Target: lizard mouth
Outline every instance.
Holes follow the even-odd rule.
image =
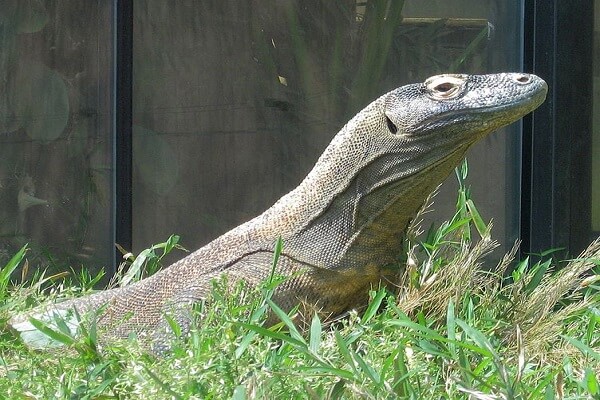
[[[494,130],[499,127],[517,121],[537,108],[545,100],[545,93],[541,92],[536,96],[521,102],[488,107],[473,108],[469,110],[453,111],[448,111],[426,120],[413,127],[408,134],[414,134],[421,135],[429,133],[435,133],[441,128],[449,128],[456,125],[460,125],[466,127],[471,124],[479,128]]]

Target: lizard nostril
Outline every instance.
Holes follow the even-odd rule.
[[[527,74],[521,74],[519,75],[518,75],[514,78],[516,82],[520,83],[521,84],[526,84],[530,82],[531,82],[531,76]]]

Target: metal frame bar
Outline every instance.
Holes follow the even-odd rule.
[[[115,76],[115,108],[114,112],[115,118],[115,132],[114,175],[115,179],[114,216],[115,242],[127,249],[131,249],[132,243],[132,89],[133,83],[132,79],[133,59],[133,0],[115,0]],[[115,256],[114,267],[118,266],[122,259],[120,252],[115,249]]]

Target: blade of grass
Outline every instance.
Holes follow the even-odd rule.
[[[584,354],[589,356],[595,360],[600,362],[600,354],[590,347],[582,342],[574,338],[564,335],[560,335],[561,337],[562,338],[571,344],[578,349]]]
[[[174,398],[179,400],[179,399],[183,400],[184,398],[182,396],[175,392],[164,382],[146,366],[144,364],[144,369],[145,371],[152,379],[154,381],[158,384],[160,388]]]
[[[312,352],[316,354],[319,352],[321,341],[322,328],[320,320],[317,313],[315,313],[312,319],[309,334],[309,347]]]
[[[267,303],[280,320],[283,322],[288,329],[291,336],[296,340],[306,345],[306,343],[304,339],[296,327],[292,319],[288,316],[286,312],[284,311],[276,304],[272,300],[266,299]]]
[[[468,210],[474,225],[477,230],[479,234],[482,238],[489,237],[490,235],[490,231],[487,224],[483,220],[472,199],[467,199],[466,204]]]
[[[335,331],[334,334],[335,340],[340,353],[352,369],[355,375],[359,375],[355,365],[354,360],[348,347],[344,339],[338,331]]]
[[[59,331],[51,328],[42,321],[34,318],[30,318],[29,321],[35,328],[53,340],[59,343],[66,345],[72,345],[77,341],[72,337]]]
[[[380,308],[381,304],[387,293],[385,289],[381,288],[376,293],[372,300],[370,302],[361,319],[363,323],[368,323],[378,310]]]
[[[395,394],[400,398],[415,398],[415,392],[411,384],[409,379],[407,379],[410,375],[405,358],[406,358],[406,348],[404,344],[405,343],[401,343],[398,350],[395,360],[395,370],[393,386],[392,387]]]
[[[365,376],[367,376],[371,381],[377,385],[381,385],[381,380],[379,375],[376,371],[371,365],[367,364],[365,360],[357,353],[353,351],[353,356],[356,362]]]
[[[0,301],[6,297],[6,289],[10,281],[11,275],[21,262],[23,259],[27,251],[27,244],[25,244],[9,261],[0,271]]]
[[[304,349],[306,348],[306,344],[303,340],[299,340],[295,339],[290,336],[280,332],[272,331],[266,328],[259,326],[251,324],[245,323],[240,322],[239,325],[247,329],[255,332],[263,336],[278,340]]]
[[[538,263],[533,270],[535,271],[533,276],[530,280],[525,287],[525,291],[528,293],[532,292],[536,287],[538,287],[542,279],[546,274],[551,264],[551,260],[548,260],[541,264]]]
[[[478,330],[472,327],[462,320],[457,318],[456,323],[480,348],[486,350],[481,354],[487,354],[495,359],[499,360],[499,356],[492,345],[486,337]]]
[[[454,303],[451,299],[448,304],[446,319],[447,335],[449,341],[448,344],[448,349],[451,354],[453,359],[457,358],[456,348],[453,342],[457,341],[456,340],[456,326],[454,310]]]
[[[335,376],[340,378],[343,380],[355,381],[356,377],[355,373],[344,369],[331,367],[322,365],[319,366],[301,367],[297,370],[301,371],[305,371],[317,375],[321,375],[325,374]]]

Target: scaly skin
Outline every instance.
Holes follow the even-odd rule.
[[[49,312],[63,313],[74,308],[81,314],[105,307],[98,320],[99,327],[104,328],[102,341],[126,337],[132,332],[148,337],[156,350],[168,347],[169,329],[164,318],[165,312],[173,316],[186,331],[189,327],[189,305],[208,296],[212,279],[226,274],[230,283],[244,279],[254,286],[269,276],[274,245],[279,236],[284,240],[284,247],[277,269],[279,274],[295,276],[277,287],[274,299],[283,309],[290,309],[301,301],[312,305],[329,315],[336,315],[365,303],[369,288],[391,281],[393,272],[388,268],[402,248],[403,236],[409,223],[429,195],[460,162],[468,148],[489,133],[520,118],[533,110],[545,100],[547,84],[537,76],[517,73],[473,76],[463,75],[438,75],[420,83],[401,87],[380,97],[351,119],[334,138],[303,182],[261,215],[234,229],[155,275],[127,287],[109,290],[55,305],[13,318],[10,323],[16,330],[25,331],[27,318],[33,315],[39,318]]]

